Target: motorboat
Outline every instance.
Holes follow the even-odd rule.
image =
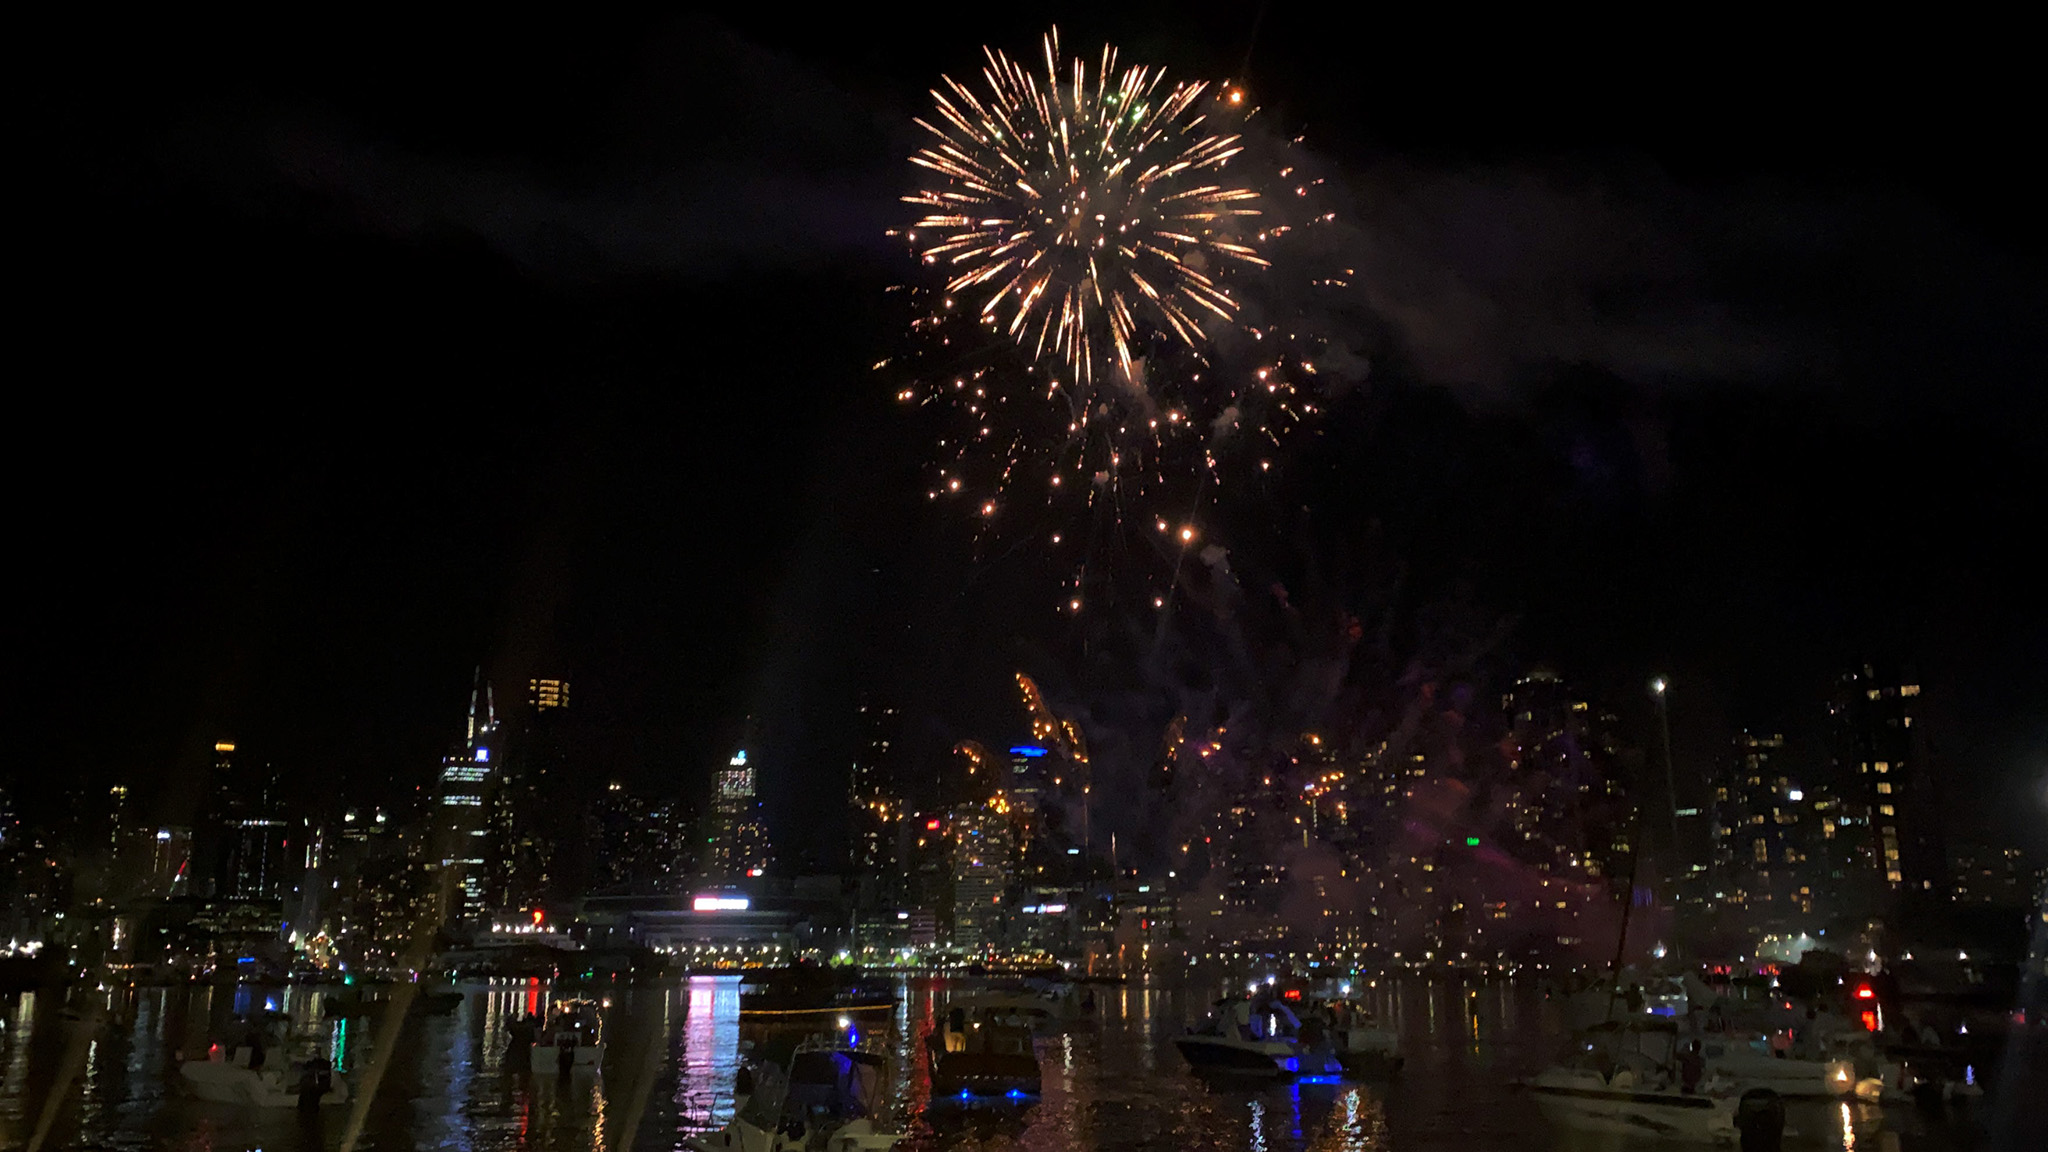
[[[549,1019],[530,1048],[530,1069],[536,1073],[550,1073],[562,1070],[563,1053],[567,1050],[570,1069],[596,1070],[601,1067],[604,1049],[602,1021],[597,1002],[586,999],[557,1001],[552,1007]]]
[[[699,1152],[885,1152],[904,1137],[901,1129],[882,1123],[890,1057],[883,1036],[863,1037],[852,1030],[809,1037],[795,1048],[787,1067],[762,1066],[748,1095],[737,1105],[733,1119],[717,1131],[690,1138],[685,1145]]]
[[[1172,1039],[1176,1047],[1191,1066],[1197,1069],[1278,1076],[1339,1074],[1341,1066],[1327,1048],[1306,1046],[1301,1039],[1301,1021],[1292,1010],[1278,998],[1264,996],[1257,998],[1229,997],[1216,1001],[1208,1018],[1198,1027]]]
[[[1013,1098],[1038,1095],[1042,1078],[1034,1049],[1031,1017],[1000,1000],[971,997],[951,1002],[925,1040],[933,1095],[1001,1095]]]
[[[1404,1060],[1397,1031],[1382,1026],[1363,1005],[1347,1000],[1331,1000],[1316,1005],[1316,1024],[1327,1038],[1331,1052],[1346,1074],[1355,1077],[1381,1077],[1394,1075],[1401,1070]]]
[[[1589,1059],[1551,1067],[1525,1083],[1548,1122],[1570,1129],[1652,1137],[1692,1143],[1732,1143],[1736,1138],[1737,1097],[1725,1092],[1713,1095],[1685,1092],[1678,1086],[1656,1078],[1638,1079],[1637,1070],[1626,1066],[1607,1071]]]
[[[1523,1083],[1549,1122],[1571,1129],[1647,1136],[1692,1143],[1728,1143],[1737,1139],[1738,1110],[1747,1104],[1780,1107],[1778,1094],[1763,1088],[1743,1089],[1739,1084],[1707,1071],[1703,1060],[1681,1048],[1680,1029],[1667,1019],[1642,1015],[1587,1029],[1565,1060]]]
[[[316,1101],[321,1105],[344,1104],[350,1099],[345,1079],[324,1058],[266,1061],[259,1067],[249,1067],[259,1050],[245,1045],[225,1050],[218,1044],[212,1046],[205,1057],[185,1060],[179,1066],[180,1075],[195,1096],[209,1102],[271,1108],[295,1107]]]
[[[1745,1088],[1764,1088],[1791,1099],[1830,1098],[1854,1094],[1859,1079],[1856,1060],[1846,1054],[1824,1053],[1810,1057],[1800,1054],[1774,1055],[1761,1035],[1708,1033],[1696,1038],[1706,1070]]]

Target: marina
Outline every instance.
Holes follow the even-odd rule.
[[[1209,1017],[1218,981],[1134,982],[1096,989],[1096,1010],[1040,1029],[1032,1041],[1043,1084],[1028,1100],[992,1094],[964,1102],[935,1091],[924,1039],[942,1028],[950,998],[971,991],[971,979],[902,978],[891,1012],[822,1031],[837,1037],[821,1049],[819,1024],[742,1020],[739,977],[696,976],[557,997],[542,980],[461,983],[462,1001],[445,1015],[379,1012],[389,1001],[357,997],[366,1007],[329,1017],[325,1003],[345,990],[319,987],[144,987],[110,993],[105,1017],[88,1039],[47,994],[21,993],[0,1002],[0,1147],[25,1148],[41,1123],[50,1149],[153,1148],[183,1150],[464,1148],[478,1150],[726,1148],[714,1141],[748,1113],[781,1125],[793,1078],[851,1052],[865,1093],[858,1118],[837,1109],[838,1089],[813,1104],[878,1136],[858,1147],[955,1148],[1316,1150],[1410,1148],[1472,1152],[1544,1142],[1561,1149],[1668,1146],[1654,1134],[1619,1123],[1629,1135],[1554,1120],[1566,1092],[1534,1090],[1572,1040],[1556,1001],[1534,980],[1387,979],[1354,995],[1356,1007],[1397,1037],[1406,1065],[1395,1075],[1210,1076],[1188,1066],[1173,1041]],[[1926,1106],[1843,1097],[1785,1101],[1785,1148],[1930,1150],[2024,1147],[2041,1129],[2045,1081],[2038,1051],[2009,1065],[1980,1069],[1984,1098]],[[316,1108],[248,1106],[204,1098],[185,1082],[178,1058],[265,1011],[276,1014],[286,1039],[271,1059],[327,1058],[352,1095],[348,1103]],[[560,1073],[550,1061],[516,1061],[515,1027],[530,1016],[549,1021],[558,1005],[594,1005],[602,1018],[601,1059]],[[1676,1106],[1713,1126],[1707,1142],[1729,1140],[1733,1101],[1701,1095],[1702,1104]],[[71,1053],[83,1059],[57,1112],[43,1111]],[[1561,1105],[1583,1115],[1610,1084],[1546,1085],[1597,1089]],[[402,1023],[388,1048],[378,1037]]]

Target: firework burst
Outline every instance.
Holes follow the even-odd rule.
[[[1042,78],[999,51],[985,49],[982,94],[948,77],[936,92],[937,122],[917,120],[936,139],[911,158],[942,182],[905,199],[927,210],[908,235],[926,264],[945,269],[947,294],[978,297],[980,319],[1014,339],[1036,361],[1057,363],[1082,391],[1105,376],[1135,382],[1140,334],[1152,328],[1194,348],[1203,343],[1203,315],[1232,322],[1239,306],[1218,276],[1230,264],[1267,264],[1245,239],[1260,194],[1228,180],[1224,169],[1244,149],[1239,135],[1213,131],[1202,82],[1168,84],[1163,70],[1147,67],[1117,68],[1115,48],[1105,46],[1093,74],[1078,57],[1062,73],[1056,29],[1045,37]],[[1243,93],[1225,87],[1214,99],[1241,106]]]
[[[933,409],[938,452],[929,497],[962,505],[986,534],[1018,535],[998,529],[1008,512],[1037,505],[1053,514],[1008,521],[1055,548],[1080,547],[1061,603],[1075,613],[1092,600],[1087,588],[1129,584],[1106,571],[1132,557],[1153,570],[1140,602],[1166,607],[1171,570],[1205,537],[1196,524],[1215,500],[1233,458],[1263,478],[1286,430],[1315,412],[1316,340],[1296,331],[1303,289],[1327,280],[1300,274],[1301,229],[1331,217],[1310,212],[1312,186],[1276,135],[1249,130],[1256,108],[1236,84],[1170,83],[1159,68],[1118,66],[1116,50],[1104,47],[1098,61],[1062,60],[1056,31],[1044,37],[1042,73],[989,48],[976,87],[948,79],[933,94],[937,115],[919,121],[931,141],[910,159],[930,181],[907,200],[924,214],[899,233],[932,278],[904,289],[913,301],[910,377],[895,387],[900,402]],[[1063,501],[1079,501],[1098,515],[1080,522]]]

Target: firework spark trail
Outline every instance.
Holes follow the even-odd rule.
[[[1244,148],[1241,135],[1210,132],[1200,105],[1209,83],[1167,84],[1164,70],[1147,67],[1117,68],[1115,48],[1105,47],[1092,78],[1084,62],[1074,59],[1063,82],[1056,29],[1045,37],[1043,78],[996,50],[985,49],[985,96],[949,77],[932,93],[940,122],[915,121],[937,139],[911,160],[944,178],[942,185],[905,198],[927,210],[910,235],[926,264],[945,267],[947,293],[985,292],[978,317],[1016,341],[1035,360],[1059,362],[1083,393],[1106,374],[1130,384],[1137,376],[1135,344],[1142,321],[1195,348],[1203,341],[1200,311],[1231,322],[1239,305],[1208,270],[1213,260],[1265,266],[1267,262],[1234,225],[1260,214],[1257,191],[1229,183],[1222,171]],[[1232,89],[1217,98],[1241,103],[1243,94]]]
[[[1042,544],[1082,552],[1059,599],[1065,611],[1080,612],[1092,589],[1127,596],[1131,564],[1151,586],[1132,601],[1168,608],[1172,572],[1226,486],[1262,481],[1286,432],[1317,412],[1319,334],[1303,329],[1300,291],[1339,283],[1306,275],[1301,228],[1334,218],[1310,209],[1309,187],[1322,182],[1299,173],[1288,141],[1249,127],[1257,109],[1235,83],[1173,82],[1157,67],[1122,67],[1108,46],[1095,61],[1062,60],[1057,30],[1044,37],[1042,64],[1029,65],[987,48],[979,84],[946,79],[932,92],[934,113],[917,120],[930,139],[911,159],[925,183],[905,200],[923,210],[915,225],[897,231],[933,278],[905,289],[912,301],[912,379],[895,389],[899,402],[932,409],[938,453],[928,499],[960,502],[981,537],[1024,530]]]

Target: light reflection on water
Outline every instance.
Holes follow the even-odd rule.
[[[1558,1143],[1511,1081],[1543,1067],[1558,1049],[1557,1016],[1530,985],[1454,985],[1381,980],[1358,995],[1403,1036],[1409,1069],[1394,1083],[1247,1084],[1204,1081],[1190,1074],[1169,1042],[1227,985],[1097,987],[1095,1016],[1039,1043],[1044,1095],[1025,1106],[933,1101],[921,1041],[954,984],[941,980],[909,980],[889,1022],[897,1066],[890,1110],[909,1130],[904,1152],[965,1148],[1113,1152],[1192,1149],[1243,1152],[1358,1152],[1396,1148],[1458,1152],[1524,1147],[1611,1148],[1612,1142]],[[405,1020],[358,1148],[387,1150],[427,1148],[474,1151],[668,1149],[730,1120],[741,1043],[772,1059],[786,1052],[806,1029],[741,1023],[737,978],[698,977],[591,993],[608,997],[604,1070],[560,1079],[505,1059],[510,1024],[529,1011],[544,1018],[555,993],[537,980],[463,985],[464,999],[444,1016],[417,1012]],[[177,1058],[233,1036],[237,1011],[275,1010],[290,1024],[295,1054],[325,1051],[346,1074],[367,1067],[383,1017],[377,989],[144,987],[103,996],[108,1022],[95,1032],[68,1020],[50,993],[0,997],[0,1148],[24,1147],[69,1051],[82,1054],[82,1065],[52,1128],[52,1148],[227,1152],[337,1148],[348,1110],[258,1112],[192,1100],[178,1080]],[[1969,1127],[1902,1111],[1834,1103],[1794,1106],[1787,1148],[1946,1150],[1975,1146]]]

